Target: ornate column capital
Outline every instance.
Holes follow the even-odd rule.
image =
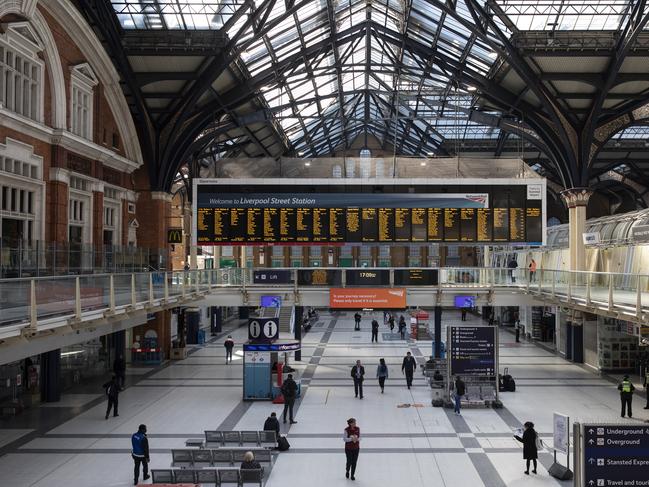
[[[589,188],[582,187],[578,188],[572,188],[566,189],[560,192],[560,194],[568,208],[571,208],[583,206],[587,206],[589,200],[594,191]]]

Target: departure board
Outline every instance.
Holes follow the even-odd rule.
[[[482,209],[477,209],[477,216],[476,220],[477,232],[477,242],[491,242],[493,238],[493,216],[492,209],[488,208]]]
[[[391,208],[380,208],[377,210],[378,216],[378,242],[390,242],[394,241],[394,225],[395,209]]]
[[[460,240],[463,242],[476,242],[477,226],[477,209],[471,208],[462,208],[459,210],[460,214]]]
[[[460,222],[457,208],[444,208],[444,242],[456,242],[460,240]]]
[[[438,208],[428,208],[427,210],[428,220],[427,240],[432,242],[439,241],[443,241],[442,214],[442,209]]]
[[[394,242],[411,242],[411,210],[407,208],[396,208],[394,211]]]
[[[362,227],[362,242],[376,242],[378,239],[378,225],[377,208],[363,208],[361,212],[362,216],[361,229]]]
[[[362,240],[361,217],[360,208],[347,208],[345,217],[346,225],[346,241],[351,242],[358,242]]]
[[[493,208],[493,242],[505,242],[509,241],[509,208]]]
[[[545,241],[545,181],[541,179],[529,180],[471,180],[470,184],[459,179],[443,184],[426,179],[420,183],[416,180],[380,179],[361,182],[350,180],[336,181],[321,179],[280,179],[246,180],[209,179],[195,181],[196,195],[194,230],[197,245],[300,245],[422,243],[432,242],[463,243],[527,243],[538,246]]]

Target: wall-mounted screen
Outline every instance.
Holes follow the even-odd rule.
[[[463,295],[461,296],[455,296],[454,299],[455,307],[460,308],[471,308],[475,307],[476,296],[469,296]]]
[[[281,296],[262,295],[260,299],[260,306],[263,307],[269,307],[274,308],[281,307]]]

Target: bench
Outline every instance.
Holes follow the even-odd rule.
[[[225,431],[205,430],[205,440],[194,438],[186,440],[185,444],[187,447],[210,448],[217,448],[223,446],[261,446],[267,448],[274,448],[277,444],[277,439],[275,431]]]
[[[191,484],[225,485],[232,484],[239,486],[252,483],[257,484],[261,487],[263,483],[264,473],[264,469],[246,469],[242,470],[237,468],[220,468],[218,469],[157,469],[151,470],[153,483],[180,484],[180,483]]]
[[[172,462],[171,466],[183,469],[190,467],[205,467],[228,466],[234,465],[242,462],[244,454],[248,451],[252,451],[257,462],[272,464],[272,451],[264,449],[253,449],[249,450],[245,449],[172,449]]]

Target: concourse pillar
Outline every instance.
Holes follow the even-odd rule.
[[[583,233],[585,232],[586,212],[588,202],[593,192],[590,188],[571,188],[565,190],[560,193],[569,211],[569,238],[570,270],[576,271],[581,270],[585,270],[586,266],[585,251],[585,246],[583,240]]]
[[[441,359],[441,334],[442,312],[442,306],[435,306],[434,313],[434,342],[435,346],[434,353],[434,358]],[[450,347],[450,343],[446,345]]]
[[[57,349],[44,353],[40,355],[40,365],[41,401],[48,403],[60,401],[61,391],[61,382],[60,378],[61,372],[61,350]]]

